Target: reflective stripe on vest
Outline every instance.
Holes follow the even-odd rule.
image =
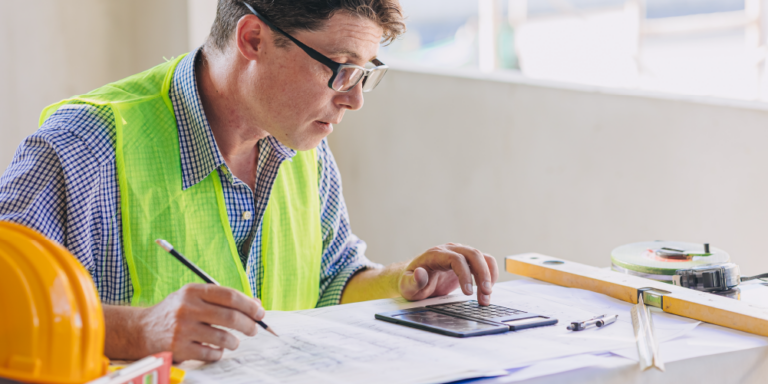
[[[153,305],[189,282],[203,281],[153,242],[158,238],[166,239],[202,269],[223,285],[239,290],[250,296],[258,292],[250,287],[239,256],[229,223],[219,175],[214,171],[200,182],[183,191],[177,124],[168,94],[173,73],[181,57],[141,73],[103,87],[86,94],[46,107],[41,116],[40,125],[62,105],[77,102],[110,106],[116,122],[116,154],[122,221],[123,249],[134,290],[132,305],[139,306]],[[318,299],[322,243],[316,150],[301,152],[281,164],[262,223],[262,243],[261,254],[264,271],[260,297],[267,310],[295,310],[315,307]]]

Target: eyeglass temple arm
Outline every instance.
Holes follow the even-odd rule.
[[[329,59],[320,53],[296,39],[281,29],[276,26],[270,21],[255,10],[252,6],[245,2],[242,2],[250,11],[272,29],[280,33],[289,39],[307,53],[309,56],[327,66],[335,72],[333,73],[337,73],[340,66],[340,64]]]

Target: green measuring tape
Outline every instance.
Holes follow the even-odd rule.
[[[652,279],[672,283],[673,277],[678,270],[690,269],[707,265],[730,263],[730,256],[724,250],[709,247],[708,244],[668,241],[651,241],[628,244],[614,249],[611,253],[612,269],[621,272]]]
[[[730,256],[723,250],[711,247],[707,244],[667,241],[654,241],[628,244],[614,249],[611,254],[612,267],[614,271],[655,280],[701,291],[714,293],[723,296],[739,299],[740,293],[738,286],[741,282],[756,279],[768,278],[768,273],[749,277],[741,277],[739,266],[730,261]]]

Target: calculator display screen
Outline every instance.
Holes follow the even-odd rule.
[[[498,325],[487,324],[465,319],[454,317],[431,311],[424,311],[422,312],[408,313],[391,316],[392,317],[441,328],[459,332],[465,332],[498,328]]]

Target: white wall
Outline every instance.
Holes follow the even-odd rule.
[[[768,228],[768,153],[765,149],[767,112],[764,104],[737,104],[720,100],[689,101],[653,95],[623,95],[604,90],[548,84],[506,75],[488,75],[486,79],[392,70],[376,91],[366,94],[366,107],[348,115],[330,139],[342,173],[354,231],[369,244],[368,256],[384,263],[411,258],[434,244],[455,241],[471,244],[499,257],[532,250],[605,267],[611,248],[632,241],[667,239],[709,242],[730,252],[746,274],[768,271],[763,241]],[[215,0],[0,0],[0,170],[5,169],[20,141],[36,129],[39,112],[46,105],[140,71],[202,43],[215,13]]]
[[[188,44],[190,50],[197,48],[205,42],[209,34],[216,15],[216,9],[218,0],[187,0],[188,6]]]
[[[17,146],[24,138],[36,130],[40,112],[47,105],[70,96],[87,92],[102,85],[141,71],[163,62],[163,57],[169,58],[188,51],[187,0],[5,0],[0,2],[0,171],[4,170],[10,162]]]
[[[369,243],[368,257],[383,263],[413,257],[432,245],[452,241],[473,245],[496,256],[501,266],[504,255],[533,251],[599,266],[608,266],[611,249],[628,242],[662,239],[710,243],[729,252],[745,274],[768,272],[768,149],[768,114],[764,105],[705,99],[701,102],[649,95],[620,95],[593,88],[558,86],[512,76],[490,75],[485,79],[392,70],[374,92],[367,94],[364,109],[348,114],[329,139],[340,167],[354,232]]]

